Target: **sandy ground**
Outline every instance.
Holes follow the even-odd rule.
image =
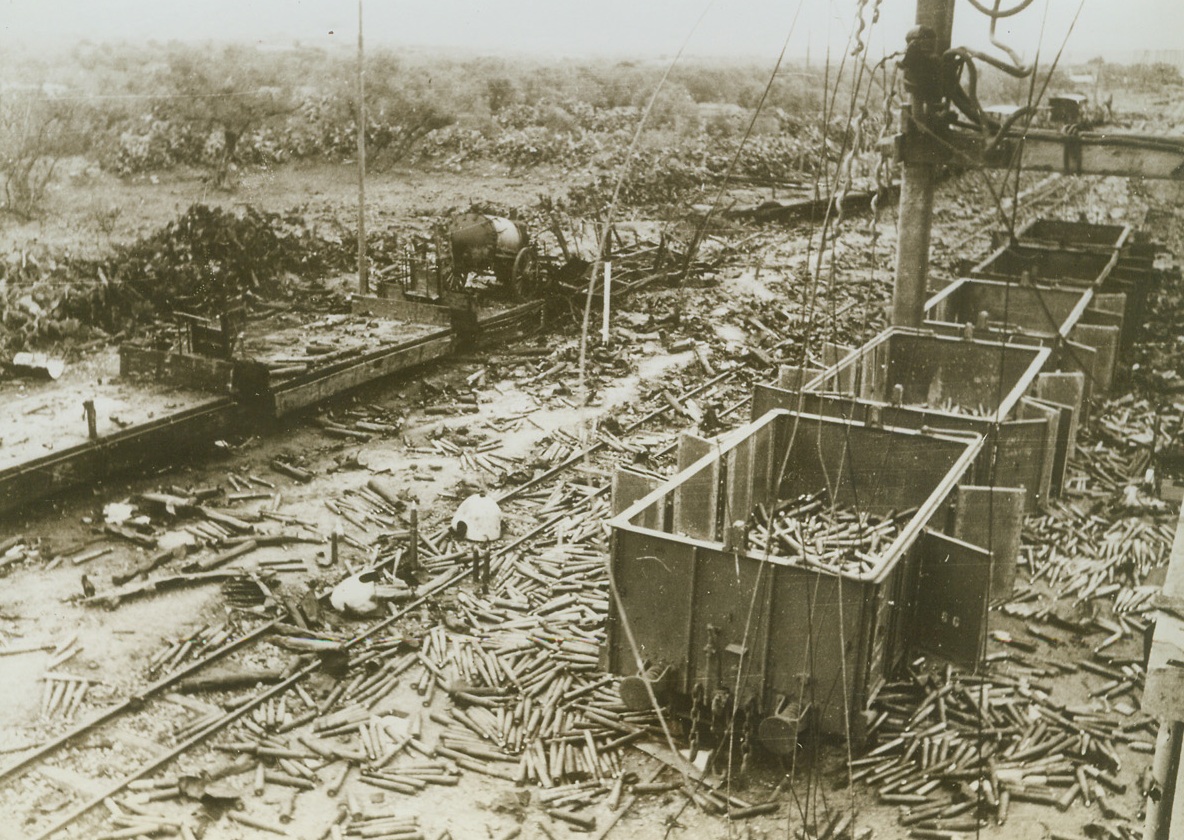
[[[479,413],[438,420],[415,411],[426,385],[458,384],[488,365],[483,356],[440,363],[336,400],[322,414],[360,408],[404,419],[401,435],[381,436],[366,444],[328,439],[309,417],[293,420],[271,434],[236,442],[218,457],[197,466],[119,481],[57,501],[39,504],[0,531],[46,538],[48,555],[93,540],[103,506],[155,487],[225,485],[227,472],[264,477],[282,497],[282,512],[309,522],[323,538],[338,522],[323,502],[361,485],[374,473],[395,479],[434,525],[450,513],[460,481],[479,487],[486,476],[465,471],[455,457],[416,452],[443,430],[467,432],[500,443],[499,452],[513,458],[531,452],[548,433],[559,429],[578,436],[592,417],[622,414],[636,407],[642,385],[692,362],[692,354],[667,355],[655,341],[628,348],[636,371],[613,382],[588,409],[574,409],[564,397],[525,377],[489,374],[478,390]],[[166,643],[223,618],[226,612],[214,586],[132,602],[108,612],[75,604],[83,572],[102,588],[113,574],[129,567],[144,552],[116,542],[111,553],[78,566],[68,561],[52,569],[31,562],[9,574],[0,593],[0,639],[9,644],[54,644],[77,634],[83,648],[67,667],[100,680],[87,706],[94,709],[130,693],[144,683],[143,663]],[[457,838],[494,838],[522,822],[524,837],[585,837],[542,817],[529,792],[469,772],[457,788],[439,788],[410,799],[351,784],[359,807],[371,812],[416,813],[430,838],[446,828]],[[767,246],[729,271],[721,287],[704,290],[693,306],[698,322],[726,341],[740,341],[753,330],[751,325],[726,322],[729,304],[741,297],[771,307],[783,296],[779,285],[804,276],[809,268],[800,235],[775,233]],[[542,183],[500,178],[453,178],[395,172],[387,184],[372,188],[375,204],[410,215],[419,208],[455,206],[496,192],[502,201],[533,201]],[[42,740],[65,726],[40,720],[41,677],[48,654],[43,651],[0,658],[0,750]],[[742,837],[751,830],[687,809],[681,795],[652,796],[625,816],[614,832],[640,838]],[[249,175],[237,196],[211,198],[284,207],[304,194],[309,204],[341,209],[353,188],[341,172],[323,168],[309,186],[309,173],[297,170]],[[1051,809],[1017,803],[1007,828],[984,830],[982,837],[1043,839],[1052,830],[1079,833],[1092,816],[1079,805],[1065,815]],[[179,212],[191,199],[192,183],[160,184],[151,201],[135,202],[140,186],[103,182],[126,207],[118,237],[156,220],[171,200]],[[287,579],[332,578],[367,558],[357,548],[344,548],[338,569],[323,569],[325,543],[259,550],[245,565],[283,556],[305,563],[308,572]],[[833,257],[837,269],[883,281],[893,241],[889,231],[875,244],[882,258],[867,262],[868,237],[854,229]],[[826,749],[812,789],[798,791],[799,802],[823,800],[844,806],[842,749]],[[303,838],[319,837],[335,813],[336,804],[318,793],[301,798],[289,832]],[[891,808],[874,805],[871,792],[858,788],[865,822],[881,840],[906,837]],[[791,799],[780,814],[750,822],[754,835],[782,836],[801,826]],[[742,795],[756,801],[768,797],[787,769],[774,766],[749,774]],[[318,475],[303,485],[267,469],[277,455],[295,459]],[[70,238],[68,218],[23,231],[47,244]],[[270,836],[224,820],[206,832],[208,840]],[[118,772],[122,767],[80,758],[66,768],[78,776]],[[392,709],[412,714],[423,701],[405,685],[389,699]],[[246,796],[247,813],[273,814],[283,803],[271,792],[263,798]],[[1069,702],[1082,697],[1090,682],[1080,677],[1058,684]],[[960,207],[944,220],[958,231],[975,221],[975,210]],[[1137,784],[1114,803],[1132,816],[1139,808]],[[1147,756],[1124,753],[1125,777],[1134,779]],[[633,770],[647,778],[659,765],[638,754]],[[488,425],[528,413],[530,419],[505,432]],[[1078,639],[1063,655],[1077,657],[1088,652],[1089,639]],[[181,766],[195,767],[214,759],[205,753],[186,758]],[[52,805],[52,800],[27,796],[17,801],[25,807]],[[82,380],[103,375],[99,369],[78,368]],[[94,836],[92,823],[73,836]],[[246,502],[247,511],[270,501]],[[22,234],[8,230],[10,244]],[[235,780],[249,790],[249,778]]]

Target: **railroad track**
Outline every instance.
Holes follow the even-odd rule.
[[[1091,182],[1083,179],[1069,178],[1055,174],[1045,178],[1029,189],[1020,193],[1018,197],[1017,230],[1020,225],[1020,219],[1027,218],[1058,201],[1066,202],[1072,201],[1091,188]],[[990,207],[977,216],[978,222],[970,232],[949,245],[950,249],[956,252],[963,250],[972,243],[984,238],[989,238],[991,232],[999,229],[999,210],[995,207]],[[1013,199],[1005,198],[1005,210],[1011,211],[1014,206]]]
[[[536,523],[487,556],[487,564],[470,564],[471,554],[436,532],[417,546],[432,581],[395,613],[346,635],[295,631],[280,620],[244,622],[208,650],[184,665],[184,642],[162,653],[165,675],[130,697],[65,732],[0,771],[0,785],[8,789],[36,774],[56,786],[83,789],[45,819],[26,825],[26,835],[40,840],[81,824],[91,837],[101,831],[94,813],[103,805],[113,825],[105,836],[128,837],[149,833],[185,837],[191,829],[185,816],[152,813],[153,802],[164,807],[181,795],[181,776],[159,777],[168,766],[187,758],[208,767],[207,747],[239,754],[216,773],[256,773],[256,790],[270,785],[297,791],[321,785],[339,793],[348,773],[361,774],[350,783],[408,795],[430,784],[455,784],[460,771],[534,781],[558,793],[547,804],[554,817],[588,828],[567,806],[589,796],[577,780],[619,778],[620,750],[655,728],[650,713],[627,713],[615,700],[611,678],[598,675],[595,655],[608,600],[602,520],[608,511],[608,483],[596,481],[641,458],[651,472],[669,468],[677,427],[654,433],[649,426],[683,411],[691,398],[731,404],[718,415],[726,421],[749,401],[734,392],[745,384],[738,366],[662,401],[620,432],[556,455],[552,469],[502,494],[499,500],[511,521]],[[256,662],[268,640],[305,642],[308,656],[287,664],[268,686],[225,696],[220,704],[184,701],[174,693],[181,681],[201,678],[216,664]],[[427,711],[438,693],[450,693],[467,711],[429,714],[429,721],[443,729],[436,747],[417,735],[372,731],[370,712],[398,688],[414,688]],[[133,744],[139,752],[118,769],[104,753],[103,768],[116,779],[98,782],[79,777],[68,765],[96,764],[86,757],[113,742]],[[419,649],[406,645],[399,625],[430,605],[448,598],[456,619],[416,636]],[[316,653],[330,649],[350,655],[349,671],[328,682]],[[354,502],[382,517],[397,513],[371,494],[359,494]],[[748,802],[700,793],[714,807],[742,811]],[[263,830],[285,828],[248,811],[236,818]],[[392,565],[406,554],[396,546],[377,565]],[[146,736],[168,745],[163,750],[144,744]],[[56,707],[82,705],[72,698],[56,700]],[[458,586],[476,575],[477,587],[463,590]],[[282,646],[268,652],[269,660],[281,657]]]
[[[176,776],[159,785],[150,777],[209,744],[221,733],[232,731],[233,745],[261,735],[276,737],[299,731],[357,702],[357,697],[375,689],[371,669],[390,674],[389,689],[402,672],[427,694],[443,687],[442,668],[423,657],[408,659],[408,650],[395,657],[401,637],[384,636],[406,617],[453,591],[476,571],[467,556],[439,533],[425,536],[419,547],[432,581],[397,612],[331,644],[334,649],[350,653],[352,671],[333,683],[325,697],[314,698],[304,684],[322,681],[320,661],[308,655],[278,665],[263,688],[224,694],[220,705],[192,699],[176,690],[208,677],[216,665],[236,667],[283,658],[293,630],[282,619],[250,620],[213,631],[206,630],[161,651],[158,664],[166,673],[129,697],[65,731],[0,770],[0,788],[27,801],[43,782],[62,790],[73,787],[68,804],[43,820],[24,825],[25,834],[36,839],[52,837],[76,824],[98,832],[94,813],[105,803],[115,823],[111,836],[128,836],[138,826],[134,814],[118,813],[113,798],[134,790],[147,802],[179,795]],[[608,510],[608,484],[570,483],[569,473],[606,474],[647,450],[652,468],[667,462],[676,445],[673,439],[655,447],[651,427],[695,397],[722,400],[741,378],[742,368],[733,368],[658,404],[616,435],[607,435],[570,453],[544,473],[501,494],[500,501],[509,518],[538,523],[488,555],[491,592],[521,591],[524,580],[540,592],[562,587],[557,578],[546,584],[549,567],[534,571],[534,580],[523,575],[524,560],[539,546],[567,546],[568,556],[582,562],[589,589],[600,592],[605,553],[600,524]],[[585,682],[607,605],[607,594],[573,622],[560,624],[584,645],[569,660],[564,676],[572,702],[592,699],[612,703],[608,679]],[[264,784],[292,783],[311,768],[306,764],[290,773],[273,767],[260,777]],[[93,765],[101,753],[104,777],[119,773],[112,782],[82,778],[72,767]],[[633,724],[617,722],[604,730],[608,741],[630,734]],[[467,594],[458,602],[477,630],[482,629]],[[255,748],[258,761],[282,758],[283,749]],[[719,413],[722,420],[733,416],[749,399],[744,396]],[[157,832],[182,831],[183,820],[157,822]],[[111,744],[128,759],[123,767],[112,766]],[[223,763],[218,773],[243,772],[241,763]],[[207,642],[196,660],[184,663],[185,654],[200,647]],[[632,440],[643,432],[649,436],[642,444]],[[553,602],[545,608],[550,617],[557,613]],[[359,672],[367,677],[364,684],[356,682]],[[530,601],[520,604],[529,615]]]

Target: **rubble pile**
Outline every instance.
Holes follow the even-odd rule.
[[[236,212],[195,203],[177,219],[136,242],[115,248],[109,256],[96,260],[43,256],[25,252],[0,263],[0,322],[5,327],[0,338],[0,354],[70,338],[102,337],[123,332],[180,309],[195,314],[215,314],[244,299],[297,297],[309,305],[327,302],[331,299],[306,281],[350,266],[353,245],[340,239],[320,237],[299,214],[272,214],[247,206]]]

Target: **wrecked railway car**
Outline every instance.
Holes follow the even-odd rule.
[[[723,707],[740,713],[775,753],[792,752],[799,727],[812,726],[827,734],[844,734],[848,709],[855,716],[911,648],[918,644],[969,663],[979,656],[985,599],[963,598],[965,591],[987,591],[990,560],[984,550],[953,537],[958,505],[977,504],[975,497],[959,493],[984,442],[976,435],[957,437],[775,410],[728,435],[683,472],[629,506],[613,520],[612,578],[619,599],[610,613],[607,649],[610,670],[633,674],[639,656],[646,671],[622,682],[621,696],[632,708],[648,708],[650,688],[663,700],[676,699],[694,720],[718,722]],[[838,516],[844,524],[805,542],[776,540],[758,545],[754,538],[777,531],[778,523],[760,521],[819,493],[814,513]],[[886,521],[893,524],[859,551],[852,545]]]
[[[1028,225],[1031,240],[1011,241],[928,302],[925,329],[892,327],[822,370],[784,368],[777,382],[756,385],[750,424],[716,441],[685,440],[681,472],[662,484],[618,473],[610,564],[614,592],[605,653],[609,669],[624,675],[620,697],[632,709],[668,700],[688,719],[692,744],[736,730],[777,754],[790,754],[803,730],[861,740],[871,719],[865,714],[883,683],[915,652],[974,667],[983,649],[988,601],[1012,592],[1022,519],[1058,495],[1090,396],[1103,393],[1118,376],[1117,359],[1150,279],[1125,227],[1108,226],[1095,237],[1083,222]]]

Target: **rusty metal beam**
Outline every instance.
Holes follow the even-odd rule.
[[[259,626],[245,635],[233,640],[202,658],[143,688],[127,699],[103,710],[93,718],[78,725],[21,757],[0,771],[0,780],[5,779],[32,763],[46,757],[95,729],[127,712],[136,710],[148,699],[157,695],[210,664],[274,631],[279,621],[275,619]]]
[[[1069,175],[1090,175],[1175,180],[1184,180],[1184,139],[1161,136],[1104,132],[1087,132],[1068,134],[1046,129],[1030,129],[1026,132],[1007,135],[989,147],[981,135],[959,130],[952,131],[948,137],[950,143],[960,150],[959,159],[969,158],[989,168],[1007,168],[1013,164],[1017,153],[1021,153],[1024,170],[1057,172]]]

